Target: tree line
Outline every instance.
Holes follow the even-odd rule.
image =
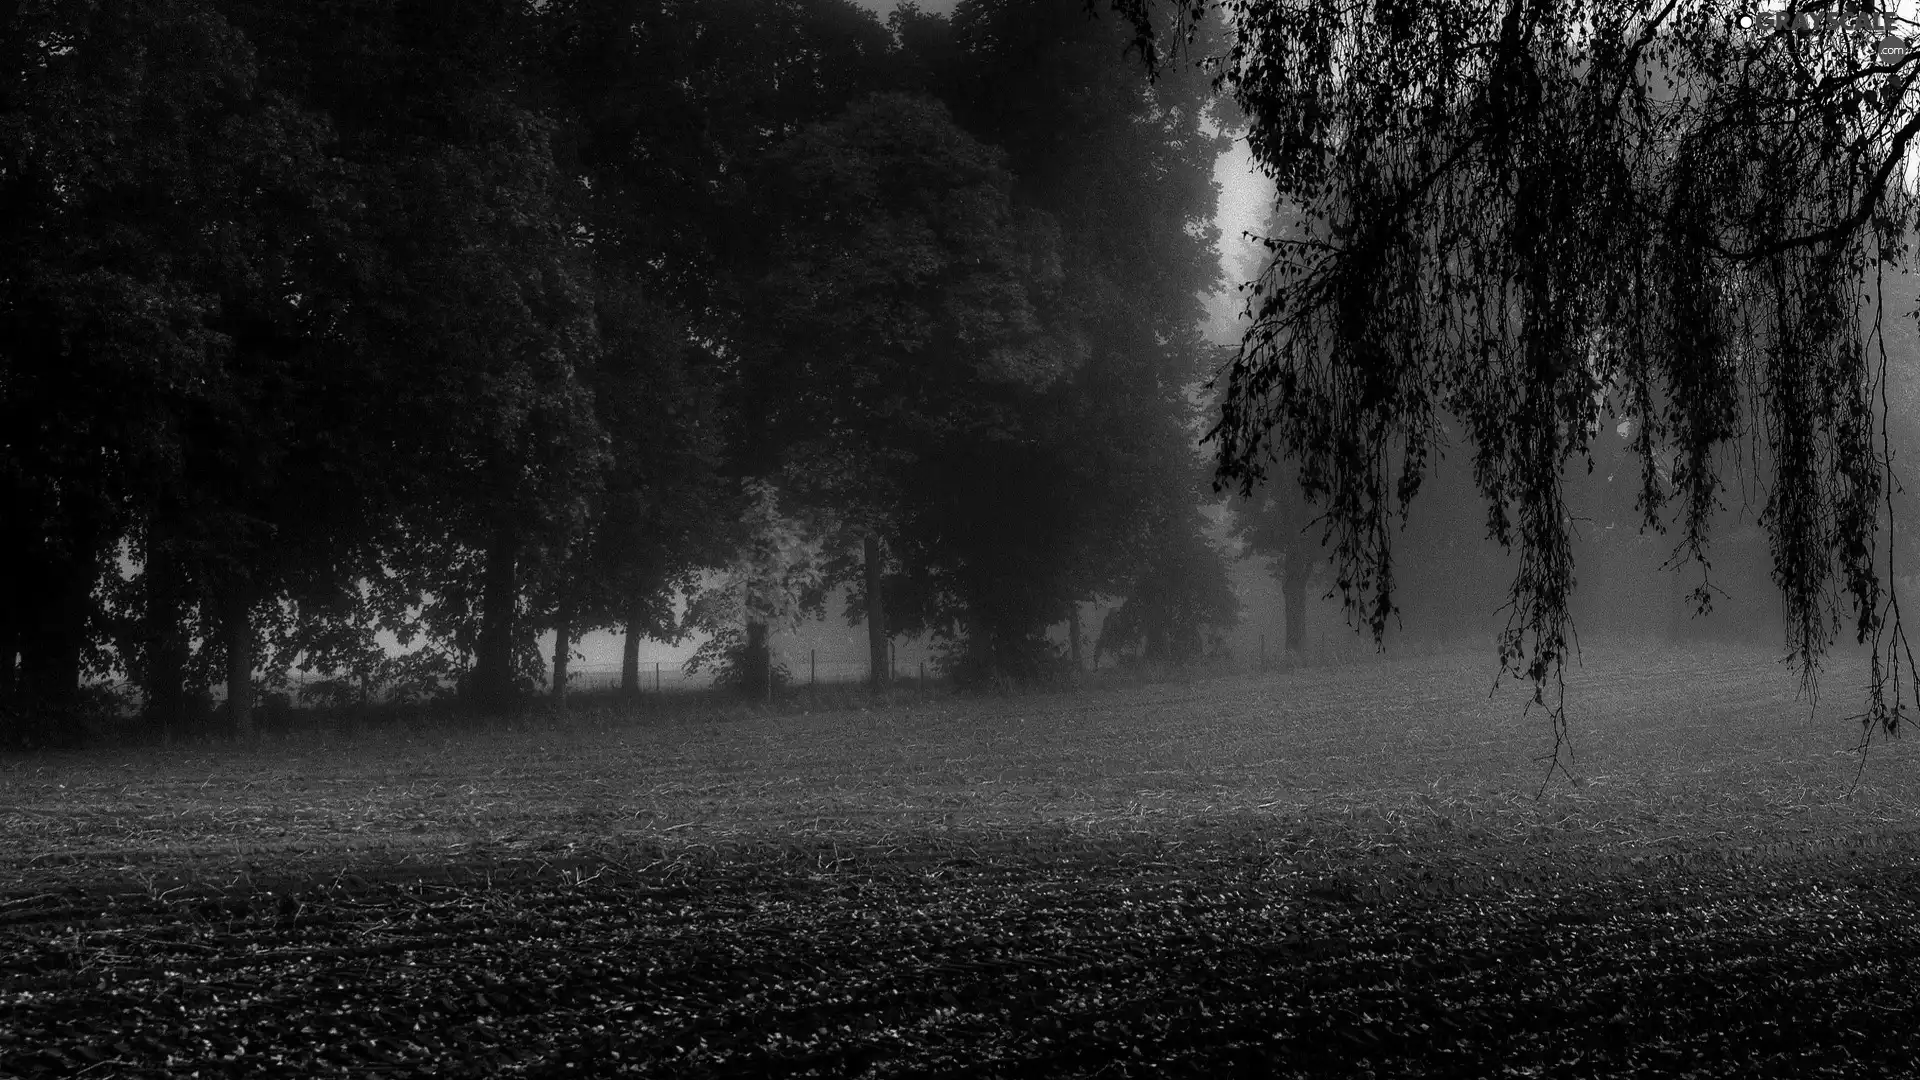
[[[15,737],[71,737],[95,677],[123,675],[137,687],[149,732],[186,732],[205,687],[225,682],[232,727],[248,730],[256,680],[298,668],[406,696],[455,688],[476,709],[507,709],[547,676],[535,637],[555,631],[554,685],[578,636],[605,627],[626,635],[624,686],[636,690],[638,642],[710,631],[709,655],[752,691],[773,677],[766,635],[845,585],[879,656],[893,633],[932,634],[957,679],[1039,677],[1058,661],[1045,633],[1096,594],[1128,597],[1109,646],[1188,657],[1237,607],[1200,511],[1199,384],[1217,359],[1200,338],[1201,295],[1217,285],[1214,162],[1225,139],[1205,73],[1180,65],[1143,79],[1132,25],[1071,0],[965,0],[945,18],[903,4],[884,20],[844,0],[465,0],[455,3],[105,0],[12,8],[0,29],[0,699]]]

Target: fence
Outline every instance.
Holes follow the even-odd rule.
[[[1257,634],[1251,655],[1225,662],[1205,662],[1192,666],[1192,671],[1211,670],[1217,673],[1254,674],[1303,666],[1385,662],[1390,658],[1377,652],[1370,642],[1354,635],[1323,631],[1305,654],[1286,652],[1277,636]],[[821,660],[815,651],[776,656],[776,663],[786,666],[789,687],[865,685],[869,676],[867,660]],[[643,694],[688,694],[712,688],[713,670],[688,675],[679,661],[647,661],[640,663],[640,688]],[[621,687],[621,665],[617,662],[577,662],[570,666],[568,688],[573,693],[607,692]],[[284,692],[293,705],[313,705],[315,696],[306,691],[332,679],[327,675],[288,672],[282,690],[266,689],[266,693]],[[940,677],[924,659],[898,660],[892,675],[896,686],[924,685]],[[1486,648],[1483,642],[1450,640],[1444,643],[1402,645],[1396,655],[1403,656]],[[120,693],[130,705],[138,706],[139,689],[122,678],[99,683]],[[1124,675],[1131,669],[1108,658],[1097,670]],[[378,703],[390,699],[387,688],[373,687],[365,700]],[[217,683],[205,688],[213,703],[224,701],[225,687]],[[1097,673],[1089,663],[1087,674]],[[264,694],[256,703],[265,704]],[[1173,669],[1190,670],[1174,664]]]
[[[824,660],[811,654],[798,656],[776,656],[775,663],[786,666],[789,686],[864,684],[868,678],[868,662]],[[707,689],[712,685],[714,673],[708,669],[689,676],[678,663],[646,662],[640,665],[640,685],[643,692],[688,692]],[[622,681],[621,665],[617,663],[572,664],[569,671],[568,686],[570,692],[609,690],[619,688]],[[911,669],[901,668],[894,673],[897,679],[905,680],[923,676],[924,664]]]
[[[815,654],[796,657],[776,657],[776,662],[787,667],[788,686],[843,686],[864,684],[868,678],[867,661],[819,660]],[[711,688],[715,673],[709,668],[692,675],[685,672],[680,662],[641,662],[640,679],[642,693],[691,693]],[[591,692],[618,689],[623,681],[620,663],[577,663],[569,669],[568,687],[570,692]],[[291,671],[285,674],[286,686],[261,688],[263,694],[285,693],[294,705],[312,704],[315,696],[307,691],[336,679],[326,674]],[[137,685],[123,678],[99,682],[137,706],[140,696]],[[895,676],[901,682],[931,675],[922,662],[913,667],[896,669]],[[215,703],[225,700],[225,685],[216,682],[205,689]],[[389,689],[375,686],[367,696],[368,701],[381,702],[389,698]]]

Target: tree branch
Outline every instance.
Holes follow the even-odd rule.
[[[1798,248],[1815,246],[1841,239],[1857,230],[1870,219],[1893,172],[1904,160],[1908,144],[1920,133],[1920,114],[1916,114],[1895,135],[1888,154],[1876,171],[1865,198],[1845,218],[1823,229],[1743,250],[1729,249],[1716,239],[1709,238],[1707,243],[1718,255],[1738,261],[1757,260]]]

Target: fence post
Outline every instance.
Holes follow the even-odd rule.
[[[924,699],[925,695],[925,665],[924,660],[920,660],[918,668],[918,678],[917,682],[921,697]]]
[[[661,681],[660,664],[657,660],[655,664],[656,688],[656,694],[659,694],[661,690]]]
[[[811,691],[817,683],[817,649],[810,649],[810,655],[809,666],[810,670],[809,685]]]

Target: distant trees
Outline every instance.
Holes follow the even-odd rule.
[[[1327,562],[1320,530],[1314,527],[1316,515],[1292,476],[1268,476],[1266,485],[1234,501],[1236,537],[1245,543],[1253,556],[1271,560],[1273,571],[1280,583],[1284,617],[1283,649],[1293,653],[1307,649],[1307,588],[1316,568]]]

